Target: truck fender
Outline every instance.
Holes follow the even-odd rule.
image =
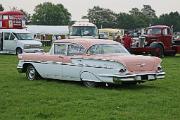
[[[150,45],[150,47],[154,48],[158,46],[158,45],[162,45],[161,46],[163,49],[164,52],[164,44],[161,42],[152,42]]]
[[[81,73],[80,77],[82,81],[90,81],[97,82],[101,82],[99,78],[94,74],[88,71],[85,71]]]

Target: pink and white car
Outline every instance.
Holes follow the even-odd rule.
[[[162,59],[156,57],[136,55],[132,55],[119,43],[111,40],[93,39],[65,39],[63,40],[59,40],[54,42],[49,52],[50,53],[26,53],[19,55],[19,62],[17,68],[19,72],[26,73],[27,78],[30,80],[34,80],[38,78],[38,77],[54,79],[62,80],[75,81],[82,81],[86,86],[91,87],[96,85],[100,82],[107,83],[128,83],[132,84],[141,83],[146,81],[150,81],[158,79],[161,79],[165,77],[165,73],[162,69],[160,64]]]

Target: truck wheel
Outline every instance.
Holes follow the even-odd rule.
[[[39,78],[39,74],[38,73],[34,67],[33,65],[28,65],[26,71],[26,76],[28,80],[37,80]]]
[[[16,51],[16,55],[21,54],[22,54],[22,49],[21,48],[17,48]]]
[[[155,50],[151,51],[151,55],[153,56],[160,57],[160,58],[164,57],[164,51],[162,46],[158,44],[155,44],[150,47],[155,48],[153,49]]]

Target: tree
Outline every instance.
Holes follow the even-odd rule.
[[[4,6],[3,8],[2,4],[0,4],[0,11],[4,11]]]
[[[140,10],[137,8],[133,8],[129,11],[130,15],[136,16],[140,16],[142,14]]]
[[[129,12],[132,17],[133,17],[133,21],[134,25],[133,26],[134,28],[132,29],[138,28],[147,27],[150,23],[150,18],[149,18],[145,15],[137,8],[132,8]]]
[[[66,25],[70,22],[71,16],[71,15],[65,7],[61,4],[56,4],[56,5],[49,2],[45,2],[42,4],[40,4],[36,6],[34,11],[36,12],[32,15],[32,24],[45,25]]]
[[[169,14],[165,14],[161,15],[157,21],[156,20],[155,24],[162,24],[170,26],[173,26],[173,29],[175,32],[180,31],[180,20],[179,22],[180,18],[180,14],[177,12],[170,12]]]
[[[88,10],[88,12],[87,16],[90,21],[91,22],[95,23],[98,27],[98,28],[105,27],[116,27],[116,20],[117,18],[115,13],[109,9],[100,8],[99,6],[94,6],[93,8]]]
[[[152,9],[150,5],[143,5],[143,8],[141,10],[144,15],[151,19],[156,18],[157,17],[155,12],[156,11]]]
[[[29,24],[30,22],[31,15],[22,9],[19,10],[24,14],[25,18],[24,18],[26,22],[26,24]]]

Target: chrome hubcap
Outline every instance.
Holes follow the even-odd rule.
[[[34,80],[35,76],[35,69],[33,67],[29,67],[28,74],[30,80]]]

